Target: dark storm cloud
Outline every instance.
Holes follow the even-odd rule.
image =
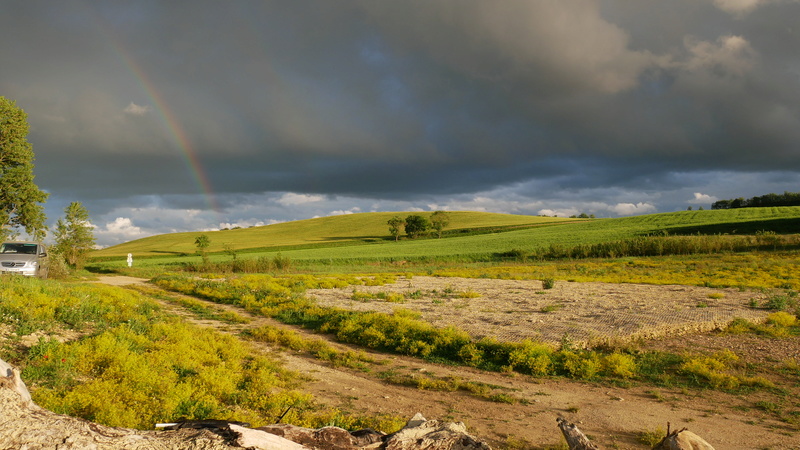
[[[513,196],[561,204],[577,193],[594,202],[610,192],[625,192],[631,205],[658,201],[662,211],[682,205],[700,189],[728,186],[704,176],[741,176],[750,183],[737,192],[711,192],[719,198],[758,195],[757,186],[776,186],[765,180],[777,173],[785,173],[789,191],[800,167],[800,26],[800,1],[679,0],[675,1],[570,0],[552,1],[409,0],[388,2],[346,1],[131,2],[45,1],[11,2],[0,16],[0,45],[0,94],[15,100],[28,113],[37,160],[37,182],[58,197],[91,202],[104,214],[113,204],[159,198],[159,204],[201,209],[210,188],[231,209],[250,194],[292,192],[322,195],[320,202],[335,203],[336,196],[395,201],[418,199],[438,204],[491,191],[499,203]],[[690,178],[696,187],[680,185]]]

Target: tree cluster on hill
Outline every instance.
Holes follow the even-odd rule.
[[[712,209],[728,209],[754,207],[796,206],[800,206],[800,192],[789,192],[787,191],[782,194],[778,194],[772,193],[747,199],[741,197],[734,199],[720,200],[712,204]]]
[[[426,235],[432,229],[440,239],[443,229],[449,225],[449,215],[443,211],[435,211],[427,218],[418,214],[412,214],[403,219],[399,216],[394,216],[387,222],[391,236],[398,241],[402,227],[409,239],[412,239]]]

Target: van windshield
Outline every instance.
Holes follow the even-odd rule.
[[[11,253],[24,254],[37,254],[37,244],[15,243],[3,243],[0,247],[0,253],[7,254]]]

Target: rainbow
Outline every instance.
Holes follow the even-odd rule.
[[[216,213],[219,220],[221,211],[212,188],[212,185],[188,135],[180,122],[160,91],[151,80],[145,71],[119,41],[101,16],[91,9],[89,12],[93,17],[101,32],[111,44],[116,54],[127,68],[133,75],[153,105],[158,118],[177,147],[181,152],[182,158],[188,167],[193,179],[202,193],[209,209]]]
[[[120,50],[117,52],[134,75],[154,106],[154,110],[177,146],[181,151],[182,157],[190,171],[192,177],[202,192],[209,208],[219,215],[220,211],[212,186],[190,139],[184,128],[157,88],[150,80],[144,70],[126,53]]]

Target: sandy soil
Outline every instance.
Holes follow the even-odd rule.
[[[389,312],[401,307],[421,312],[423,319],[437,326],[453,325],[466,331],[476,338],[493,337],[503,341],[519,341],[526,338],[559,344],[566,335],[573,343],[594,346],[603,343],[665,337],[724,328],[735,316],[761,322],[767,313],[747,307],[752,298],[761,299],[765,294],[727,289],[713,289],[693,286],[558,282],[552,289],[544,289],[541,281],[426,277],[400,278],[395,284],[383,286],[362,286],[339,289],[310,290],[306,293],[323,305],[343,307],[348,309]],[[354,290],[364,293],[392,292],[406,295],[404,303],[353,300]]]
[[[574,382],[562,379],[536,379],[526,376],[478,371],[470,368],[439,365],[400,356],[372,354],[376,361],[368,371],[334,368],[304,356],[258,344],[257,349],[279,356],[288,367],[309,376],[306,387],[319,401],[355,414],[381,412],[409,418],[418,411],[430,419],[465,422],[472,434],[488,441],[495,448],[547,448],[563,441],[555,423],[558,416],[574,422],[603,448],[640,449],[649,448],[636,440],[639,433],[667,427],[688,427],[719,449],[800,449],[798,427],[779,421],[754,405],[761,400],[778,401],[761,393],[749,396],[733,395],[718,392]],[[681,286],[607,285],[596,283],[557,283],[554,289],[545,291],[535,282],[416,277],[390,286],[375,287],[375,291],[400,290],[478,292],[481,297],[463,298],[420,297],[402,304],[351,301],[352,289],[317,291],[313,293],[322,303],[358,308],[418,308],[431,322],[465,324],[475,336],[488,335],[511,338],[535,337],[558,341],[566,330],[575,338],[632,334],[646,338],[645,327],[669,324],[660,335],[684,335],[646,341],[640,345],[677,351],[732,348],[746,361],[777,363],[800,354],[800,339],[767,340],[754,336],[734,336],[696,331],[718,325],[728,317],[754,314],[745,305],[757,294],[724,289],[722,299],[708,297],[718,290]],[[489,402],[461,392],[434,392],[387,384],[375,375],[383,370],[403,374],[432,374],[488,383],[522,401],[512,404]],[[164,302],[166,308],[198,324],[231,333],[267,324],[279,327],[287,326],[229,305],[215,305],[252,318],[246,325],[231,325],[210,320],[198,320],[175,304]],[[795,404],[800,388],[788,385],[783,402]],[[544,314],[543,307],[558,302],[566,306]],[[142,280],[102,279],[106,282],[119,285]],[[344,349],[349,347],[331,341],[331,345]],[[292,328],[301,333],[313,335],[305,330]]]

